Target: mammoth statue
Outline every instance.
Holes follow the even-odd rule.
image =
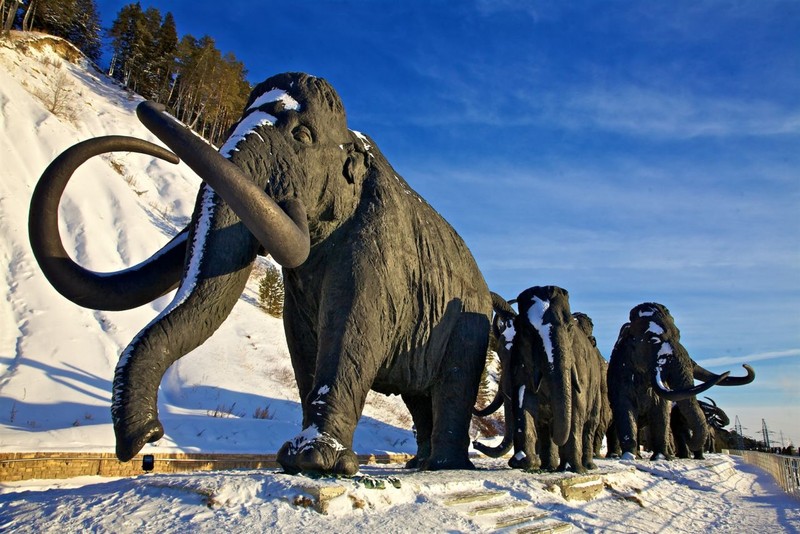
[[[600,457],[603,444],[603,439],[607,437],[612,428],[612,416],[610,404],[608,400],[607,382],[606,378],[607,374],[608,363],[601,355],[600,364],[600,373],[601,387],[600,398],[601,402],[599,419],[594,438],[594,457]],[[593,347],[597,348],[597,341],[593,334],[594,325],[592,320],[587,314],[580,312],[575,312],[573,315],[579,328],[584,332]],[[615,444],[613,439],[607,439],[607,456],[614,454],[614,450]],[[598,349],[597,353],[600,354]]]
[[[638,431],[646,425],[648,432],[648,444],[652,452],[652,459],[671,458],[668,447],[671,403],[675,403],[686,423],[687,435],[686,446],[697,456],[701,456],[708,434],[706,418],[695,396],[715,385],[733,386],[750,383],[755,377],[754,369],[745,364],[747,375],[743,377],[729,377],[727,372],[717,375],[703,368],[691,359],[680,341],[680,334],[667,308],[658,303],[643,303],[633,308],[629,315],[629,322],[623,325],[610,357],[607,380],[611,407],[623,458],[632,459],[638,454]],[[705,381],[701,385],[694,386],[694,379]]]
[[[717,434],[726,426],[730,424],[730,420],[726,413],[720,408],[716,404],[712,399],[705,397],[708,402],[697,399],[706,420],[706,426],[708,434],[704,448],[705,452],[718,452],[722,448],[717,448]],[[688,444],[692,434],[689,429],[685,418],[676,405],[672,409],[670,417],[670,426],[675,454],[678,458],[689,458],[691,452],[697,460],[702,458],[702,451],[689,451]]]
[[[500,387],[496,399],[486,408],[476,411],[476,415],[484,415],[504,404],[506,428],[503,440],[497,447],[489,447],[479,442],[472,443],[475,448],[491,457],[498,457],[509,451],[513,443],[515,454],[509,461],[510,467],[570,470],[581,473],[595,467],[593,460],[596,433],[601,425],[604,397],[603,359],[591,339],[591,323],[586,315],[571,315],[567,290],[552,286],[536,287],[523,291],[516,300],[520,314],[498,296],[493,295],[494,308],[493,333],[497,337],[502,370]]]
[[[369,390],[401,395],[416,425],[418,451],[408,466],[431,470],[473,467],[468,457],[470,410],[475,402],[489,338],[491,299],[487,286],[469,250],[454,229],[397,174],[370,138],[348,129],[343,104],[334,89],[322,79],[299,73],[285,73],[269,78],[254,88],[242,116],[219,153],[152,103],[141,103],[136,111],[141,121],[174,152],[137,139],[116,136],[89,140],[67,150],[46,169],[33,195],[29,227],[32,247],[43,272],[58,291],[81,306],[97,309],[127,309],[144,304],[177,287],[175,299],[131,341],[120,357],[113,381],[112,415],[118,459],[126,461],[165,433],[157,413],[157,390],[169,365],[205,341],[224,321],[241,294],[257,254],[270,253],[283,267],[285,290],[284,326],[303,411],[302,432],[282,446],[277,459],[288,473],[305,471],[353,474],[359,469],[352,438]],[[180,156],[203,180],[190,224],[168,244],[144,263],[116,273],[92,273],[71,261],[58,235],[57,205],[68,179],[80,164],[96,154],[119,150],[143,152],[175,162]]]

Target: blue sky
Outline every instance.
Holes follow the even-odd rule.
[[[738,414],[747,435],[760,435],[762,417],[776,434],[800,443],[800,126],[800,3],[792,0],[631,2],[616,1],[552,2],[503,0],[243,1],[221,2],[172,0],[140,2],[174,14],[179,34],[212,35],[221,51],[234,53],[246,66],[254,83],[281,71],[302,71],[326,78],[341,93],[351,128],[370,134],[399,173],[455,226],[472,250],[491,288],[509,299],[532,285],[556,284],[570,290],[572,309],[592,316],[600,349],[607,358],[622,324],[635,304],[656,300],[671,309],[690,355],[714,371],[741,374],[741,363],[750,362],[757,370],[757,382],[741,388],[714,388],[708,393],[733,417]],[[106,27],[126,1],[99,0],[98,5]]]

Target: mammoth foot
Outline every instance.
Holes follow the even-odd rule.
[[[419,470],[426,471],[449,470],[474,470],[475,468],[474,464],[469,459],[465,453],[462,457],[455,458],[448,456],[441,457],[433,456],[419,461],[418,466]]]
[[[277,461],[287,473],[292,474],[303,472],[326,473],[344,475],[354,475],[360,470],[357,458],[354,452],[340,444],[336,439],[326,433],[310,432],[311,428],[306,430],[294,439],[285,443],[278,452]]]
[[[508,464],[510,468],[528,470],[537,469],[541,467],[541,462],[537,455],[527,455],[523,452],[519,452],[509,459]]]
[[[123,420],[115,422],[114,427],[116,439],[116,456],[121,461],[126,462],[132,459],[147,443],[157,441],[162,438],[164,434],[164,430],[162,425],[155,414],[148,414],[148,416],[134,423],[129,423]]]
[[[562,462],[557,469],[558,472],[564,472],[568,471],[573,472],[577,474],[584,474],[587,472],[587,468],[584,465],[578,464],[574,467],[571,462]]]

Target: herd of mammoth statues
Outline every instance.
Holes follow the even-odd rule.
[[[471,468],[469,430],[472,414],[485,415],[504,407],[506,432],[499,446],[474,445],[488,455],[499,456],[515,448],[509,464],[515,467],[584,470],[591,467],[598,437],[610,427],[617,429],[610,449],[636,455],[640,427],[648,427],[648,444],[655,456],[701,455],[712,425],[696,395],[714,385],[748,384],[755,376],[749,365],[744,378],[713,374],[695,363],[680,343],[678,331],[666,307],[651,302],[633,308],[607,364],[595,346],[590,318],[570,311],[567,292],[557,287],[532,287],[516,297],[517,309],[490,291],[469,249],[450,225],[397,174],[370,137],[347,128],[344,105],[326,80],[301,73],[284,73],[256,85],[240,119],[219,151],[206,143],[152,102],[141,102],[136,111],[141,122],[170,149],[132,137],[112,136],[90,139],[65,150],[43,172],[32,197],[28,229],[32,250],[45,276],[62,295],[82,306],[98,310],[124,310],[143,305],[176,289],[172,302],[138,333],[120,355],[113,379],[111,412],[118,459],[127,461],[165,433],[157,409],[158,388],[167,367],[208,339],[228,315],[242,293],[257,255],[270,254],[283,268],[285,292],[284,328],[302,406],[302,433],[286,442],[277,454],[285,471],[354,474],[359,468],[352,437],[369,391],[401,395],[416,426],[417,452],[407,467],[430,470]],[[72,261],[59,236],[58,204],[71,175],[89,158],[112,151],[140,152],[175,163],[182,159],[203,179],[190,223],[148,259],[121,272],[93,272]],[[497,397],[484,409],[474,408],[491,335],[496,337],[503,372]]]

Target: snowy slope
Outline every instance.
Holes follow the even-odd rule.
[[[238,532],[358,532],[378,528],[392,532],[442,531],[479,532],[492,528],[488,518],[473,516],[465,507],[445,505],[447,495],[479,489],[502,491],[504,497],[546,514],[542,526],[565,520],[575,532],[743,532],[797,532],[800,528],[798,504],[782,493],[767,475],[728,456],[712,455],[707,461],[635,462],[598,461],[608,484],[597,499],[586,503],[568,501],[548,489],[549,480],[565,475],[533,475],[507,469],[504,460],[477,459],[478,472],[414,473],[392,466],[365,466],[362,473],[378,477],[398,476],[403,487],[372,491],[356,479],[320,481],[270,470],[147,476],[117,480],[92,477],[71,480],[0,483],[0,531],[5,532],[216,532],[223,529]],[[132,337],[169,302],[169,298],[127,312],[96,312],[77,307],[56,293],[40,273],[27,241],[28,201],[39,174],[55,156],[70,145],[90,137],[111,134],[130,135],[157,142],[135,119],[134,109],[139,100],[84,64],[66,62],[46,43],[21,43],[17,34],[16,49],[0,40],[0,256],[5,267],[0,304],[0,451],[114,451],[109,409],[111,381],[117,358]],[[255,275],[230,317],[207,343],[175,364],[164,377],[158,403],[167,435],[143,451],[274,452],[300,429],[300,410],[281,322],[258,310]],[[65,245],[82,265],[97,270],[114,270],[137,263],[159,248],[188,221],[199,181],[187,168],[127,154],[116,154],[86,163],[68,187],[59,211]],[[354,441],[358,453],[414,452],[410,418],[398,398],[371,395]],[[309,486],[342,485],[347,492],[333,501],[330,515],[324,516],[300,506]],[[73,108],[67,118],[54,116],[36,95],[47,96],[58,83],[59,72],[66,73]],[[254,418],[256,410],[267,410],[269,418]]]

